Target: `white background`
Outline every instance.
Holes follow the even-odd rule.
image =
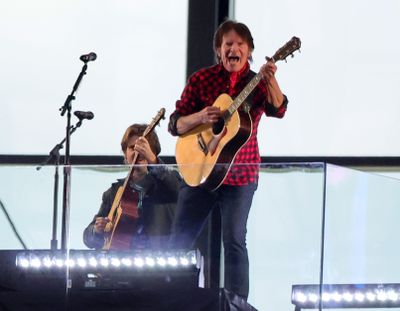
[[[98,0],[62,0],[58,1],[44,0],[32,1],[28,0],[2,1],[0,3],[0,39],[1,43],[0,72],[1,89],[0,96],[0,154],[46,154],[65,137],[66,117],[61,117],[59,110],[70,93],[83,65],[79,59],[80,55],[95,51],[98,60],[88,63],[88,69],[72,104],[73,110],[91,111],[96,115],[93,120],[86,122],[71,137],[71,154],[110,155],[120,154],[120,140],[126,128],[133,123],[148,123],[163,106],[170,115],[185,83],[187,27],[187,1],[165,0],[150,1]],[[167,120],[164,120],[159,131],[166,154],[173,154],[173,139],[166,131]],[[73,124],[78,120],[73,115]]]
[[[126,127],[135,122],[149,122],[161,107],[165,107],[169,117],[185,83],[187,32],[187,1],[160,0],[154,1],[61,0],[55,1],[1,0],[0,5],[0,39],[2,43],[0,62],[0,106],[0,154],[47,154],[65,135],[66,120],[60,116],[58,109],[63,105],[83,65],[78,56],[94,51],[98,56],[97,61],[89,63],[88,71],[72,104],[74,110],[92,111],[96,115],[94,119],[85,123],[72,137],[71,154],[106,155],[120,154],[119,141]],[[263,118],[260,124],[259,137],[261,154],[265,156],[394,156],[400,155],[399,132],[400,96],[398,90],[400,83],[399,44],[397,33],[400,28],[400,3],[396,0],[279,1],[237,0],[235,10],[236,19],[245,22],[252,31],[255,42],[253,70],[257,71],[266,55],[270,56],[294,35],[302,39],[302,52],[286,63],[279,62],[278,80],[290,100],[287,115],[281,120]],[[163,149],[161,155],[174,155],[175,139],[165,130],[168,120],[164,120],[158,130]]]
[[[271,56],[275,51],[293,36],[301,37],[302,43],[301,54],[296,53],[293,59],[289,58],[287,64],[283,62],[278,63],[278,77],[282,90],[289,96],[289,107],[285,119],[262,122],[259,137],[262,153],[266,155],[313,156],[398,156],[400,152],[399,138],[400,128],[400,74],[398,29],[400,29],[400,2],[396,0],[345,0],[331,1],[309,0],[297,1],[293,0],[271,1],[247,0],[236,0],[236,18],[250,26],[255,42],[254,69],[259,68],[265,55]]]

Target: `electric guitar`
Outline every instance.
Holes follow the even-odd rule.
[[[134,235],[138,217],[139,219],[138,206],[139,197],[138,192],[133,192],[128,185],[130,179],[134,172],[139,153],[135,152],[133,156],[133,159],[130,170],[125,180],[123,185],[119,187],[115,196],[112,206],[108,215],[110,221],[105,228],[105,243],[103,247],[104,250],[116,249],[119,250],[126,250],[130,249]],[[142,134],[142,137],[146,137],[164,117],[165,113],[165,109],[162,107]]]
[[[222,116],[217,123],[199,125],[178,138],[176,146],[176,160],[181,174],[188,185],[193,186],[200,186],[209,190],[215,190],[222,184],[228,172],[237,153],[250,138],[252,131],[252,122],[249,112],[238,111],[238,109],[262,79],[262,75],[259,71],[251,80],[241,92],[234,100],[227,94],[221,94],[212,105],[221,109]],[[265,57],[268,60],[277,61],[284,60],[295,51],[300,49],[301,43],[300,38],[294,37],[277,51],[272,58]]]

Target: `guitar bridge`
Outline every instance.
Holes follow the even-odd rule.
[[[200,148],[202,152],[206,155],[208,154],[208,149],[206,144],[200,132],[198,135],[197,133],[197,141]]]

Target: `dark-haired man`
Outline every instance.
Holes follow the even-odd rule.
[[[274,62],[269,61],[259,69],[263,78],[258,84],[248,99],[248,105],[244,105],[238,109],[249,114],[251,121],[251,133],[248,139],[236,154],[232,165],[220,187],[213,191],[207,190],[199,186],[192,187],[184,183],[180,188],[173,230],[172,246],[176,248],[191,248],[211,210],[216,207],[220,208],[222,220],[222,234],[224,249],[225,288],[247,300],[249,289],[249,266],[246,242],[246,225],[254,193],[257,187],[260,158],[257,139],[257,131],[259,122],[263,114],[272,117],[282,118],[286,112],[287,98],[281,91],[275,76],[277,68]],[[229,20],[221,24],[214,35],[214,50],[217,61],[216,65],[198,70],[189,79],[182,93],[181,97],[176,103],[176,110],[170,115],[169,130],[172,135],[182,135],[199,126],[204,125],[216,124],[221,117],[221,111],[218,107],[213,105],[219,95],[225,93],[235,98],[255,75],[250,69],[249,62],[252,58],[254,47],[253,39],[250,31],[245,24]]]
[[[139,218],[132,224],[133,237],[129,239],[131,248],[154,248],[158,249],[164,247],[169,236],[178,194],[178,187],[180,179],[179,174],[175,171],[163,166],[152,166],[156,164],[161,164],[158,155],[161,150],[159,140],[155,131],[150,132],[145,138],[143,134],[147,128],[147,124],[134,124],[126,129],[121,142],[121,146],[126,164],[136,164],[129,180],[126,191],[136,195],[131,198],[138,198],[136,203]],[[113,183],[109,189],[103,193],[101,206],[98,212],[94,217],[92,221],[84,231],[83,238],[85,245],[90,248],[101,249],[105,246],[106,236],[105,229],[111,220],[109,214],[118,191],[124,183],[124,178]],[[137,153],[136,163],[132,161]]]

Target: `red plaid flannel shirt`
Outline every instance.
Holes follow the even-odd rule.
[[[170,116],[169,130],[172,135],[177,135],[176,128],[176,120],[181,116],[185,116],[199,111],[207,106],[211,106],[220,94],[227,93],[234,99],[248,83],[255,73],[250,70],[249,63],[238,75],[231,77],[231,73],[225,70],[221,63],[210,67],[201,69],[193,74],[188,80],[180,99],[176,103],[176,109]],[[278,110],[271,104],[267,102],[267,89],[262,80],[251,94],[252,98],[250,113],[253,125],[251,137],[236,155],[232,166],[225,179],[223,184],[232,185],[243,185],[258,182],[258,175],[260,159],[257,137],[258,124],[263,113],[271,117],[282,118],[286,112],[287,102],[286,95],[283,104]],[[243,109],[243,105],[238,109]]]

